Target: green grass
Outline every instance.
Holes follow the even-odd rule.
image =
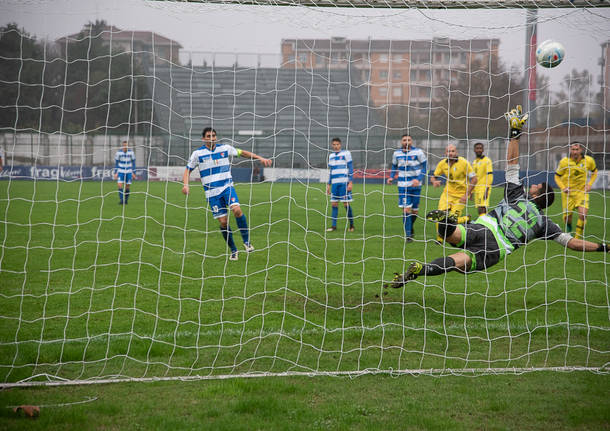
[[[413,260],[430,259],[455,250],[433,244],[434,226],[417,221],[415,243],[405,244],[400,212],[396,205],[396,188],[378,185],[356,186],[354,208],[358,232],[348,234],[343,217],[336,232],[324,233],[330,211],[323,184],[238,184],[237,190],[249,223],[256,251],[247,256],[242,250],[239,262],[230,262],[217,225],[204,201],[202,189],[194,186],[188,199],[180,193],[180,184],[135,182],[128,206],[119,206],[114,183],[2,181],[0,191],[0,382],[15,382],[42,374],[62,379],[129,378],[257,373],[371,370],[581,366],[602,367],[610,363],[607,255],[566,251],[556,243],[539,241],[519,250],[491,270],[465,277],[458,273],[419,279],[383,297],[381,285]],[[594,194],[586,235],[593,241],[604,238],[609,200]],[[439,191],[430,189],[421,203],[421,214],[436,207]],[[559,202],[548,212],[559,222]],[[492,196],[492,204],[501,198],[500,188]],[[236,244],[241,248],[241,239],[235,231]]]
[[[353,379],[333,377],[277,377],[183,382],[127,383],[115,384],[25,388],[0,391],[0,424],[1,429],[56,430],[108,429],[177,430],[293,430],[297,429],[330,430],[374,430],[381,429],[436,430],[564,430],[568,429],[591,430],[610,429],[610,403],[608,395],[610,376],[581,372],[568,373],[536,372],[522,375],[489,375],[475,378],[447,376],[441,378],[426,376],[393,378],[386,375],[368,375]],[[8,407],[30,404],[42,406],[40,416],[34,420],[16,415]]]

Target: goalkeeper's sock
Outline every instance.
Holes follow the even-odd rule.
[[[124,200],[124,192],[122,188],[120,188],[118,189],[119,197],[119,203],[122,204],[123,204]]]
[[[434,276],[443,274],[457,269],[455,266],[455,262],[453,258],[449,257],[441,257],[434,260],[427,264],[423,265],[423,269],[419,275],[425,275]]]
[[[412,220],[410,216],[410,214],[403,213],[403,221],[405,233],[405,236],[408,237],[412,236]]]
[[[348,204],[347,207],[347,216],[349,223],[350,227],[353,227],[354,225],[352,208],[350,204]]]
[[[243,215],[240,217],[236,217],[236,222],[243,240],[244,244],[249,244],[249,231],[245,214],[241,214]]]
[[[227,225],[226,229],[221,226],[220,227],[221,232],[225,241],[231,250],[233,252],[237,251],[237,248],[234,242],[233,238],[232,231],[229,225]]]
[[[124,201],[126,205],[128,202],[128,201],[130,193],[130,189],[128,187],[125,191]]]
[[[337,223],[338,211],[338,205],[337,207],[333,206],[332,209],[331,217],[332,219],[332,227],[336,227]]]
[[[575,236],[576,239],[581,239],[583,236],[584,229],[585,225],[585,221],[579,218],[576,223]]]

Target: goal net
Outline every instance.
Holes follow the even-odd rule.
[[[489,208],[497,206],[504,192],[507,139],[506,111],[520,103],[531,116],[520,145],[520,167],[524,185],[547,181],[555,185],[555,171],[577,141],[598,175],[590,191],[583,238],[597,243],[609,241],[610,167],[608,139],[609,10],[587,2],[584,9],[560,3],[537,3],[542,9],[513,8],[506,2],[429,3],[429,8],[404,2],[352,1],[330,9],[322,2],[261,2],[160,2],[123,6],[99,20],[84,15],[80,31],[45,37],[20,14],[0,28],[0,373],[0,386],[156,379],[189,379],[301,374],[328,375],[377,373],[454,375],[584,369],[605,374],[610,360],[609,255],[571,251],[552,241],[533,241],[484,271],[418,277],[399,289],[383,288],[398,273],[404,273],[412,262],[427,263],[460,250],[436,241],[436,226],[424,217],[443,202],[443,188],[428,182],[451,144],[466,161],[475,161],[474,143],[481,142],[494,172]],[[229,145],[273,161],[271,166],[238,155],[228,159],[243,218],[231,208],[227,217],[238,252],[234,261],[220,225],[215,201],[207,202],[199,177],[227,171],[196,167],[190,174],[190,194],[183,194],[183,174],[193,152],[203,146],[203,128],[214,127],[219,145]],[[428,161],[417,214],[410,219],[412,241],[407,241],[398,186],[389,183],[394,155],[404,134],[409,134]],[[352,202],[333,204],[327,190],[332,138],[340,138],[346,170],[352,180]],[[566,58],[557,68],[535,66],[533,52],[543,39],[556,39],[566,47]],[[546,214],[565,230],[568,226],[559,193]],[[125,24],[121,17],[135,14],[157,25]],[[128,176],[114,180],[125,164],[136,166],[130,186]],[[571,214],[572,235],[582,228],[577,208]],[[462,212],[475,220],[480,211],[470,200]],[[33,17],[53,6],[40,1]],[[134,154],[133,163],[122,149],[123,141]],[[207,166],[200,152],[192,166]],[[255,248],[247,253],[245,240]]]

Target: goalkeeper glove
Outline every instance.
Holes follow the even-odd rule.
[[[597,251],[608,253],[606,252],[610,252],[610,245],[606,243],[600,243],[598,246]]]
[[[508,120],[510,128],[510,138],[518,139],[521,134],[523,126],[527,120],[529,116],[527,113],[523,115],[521,105],[517,105],[515,108],[504,114],[505,118]]]

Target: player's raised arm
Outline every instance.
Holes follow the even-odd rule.
[[[514,109],[504,114],[509,123],[510,129],[510,138],[507,153],[507,165],[519,165],[519,139],[524,125],[528,118],[528,114],[523,114],[521,105],[517,105]]]
[[[241,150],[240,155],[245,158],[256,159],[260,161],[261,161],[264,166],[268,167],[272,165],[272,161],[273,160],[264,158],[254,153],[245,150]]]

